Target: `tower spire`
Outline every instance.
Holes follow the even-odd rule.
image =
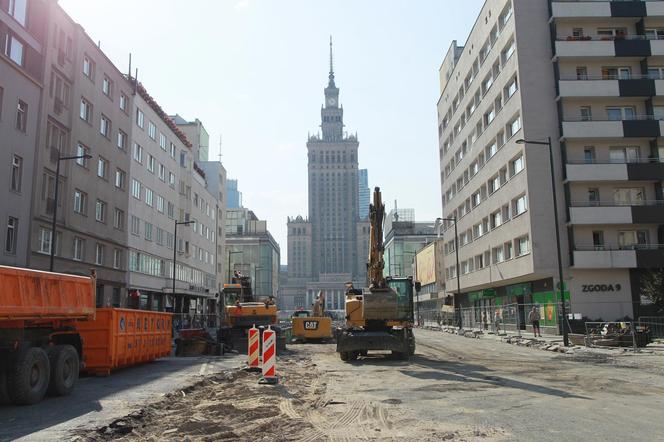
[[[333,59],[333,48],[332,37],[330,34],[330,63],[329,80],[329,84],[330,86],[334,86],[334,80]]]

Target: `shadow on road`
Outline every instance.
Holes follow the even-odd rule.
[[[449,382],[478,383],[493,386],[500,386],[524,390],[536,393],[566,398],[591,399],[587,397],[578,395],[562,390],[510,379],[492,374],[492,370],[485,366],[477,364],[472,364],[455,361],[442,361],[429,358],[420,354],[416,354],[410,359],[410,364],[429,369],[430,370],[411,370],[405,369],[399,370],[405,375],[420,379],[425,379],[445,381]]]
[[[82,377],[71,395],[63,397],[47,397],[40,403],[30,406],[0,406],[0,441],[13,440],[68,421],[90,413],[101,413],[105,411],[100,401],[111,396],[117,396],[111,399],[125,404],[120,405],[130,408],[139,397],[148,400],[156,400],[164,393],[182,385],[183,380],[180,376],[164,381],[164,377],[181,372],[183,377],[192,377],[199,374],[197,368],[207,361],[222,360],[224,358],[168,358],[137,366],[114,371],[109,377],[98,377],[90,376]]]

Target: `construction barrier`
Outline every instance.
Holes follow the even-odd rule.
[[[276,332],[269,327],[263,331],[262,368],[262,377],[259,382],[269,384],[274,384],[278,383],[278,378],[276,375]]]
[[[249,336],[248,339],[248,364],[249,368],[254,369],[260,369],[260,359],[259,354],[260,344],[259,340],[260,334],[259,329],[254,326],[248,331]]]

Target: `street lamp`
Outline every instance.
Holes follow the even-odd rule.
[[[186,221],[180,222],[174,219],[174,248],[173,259],[172,282],[172,294],[175,299],[176,281],[176,264],[178,244],[177,239],[177,229],[179,225],[189,225],[195,223],[195,221]]]
[[[229,250],[228,253],[228,273],[229,283],[232,283],[231,268],[231,255],[236,254],[241,254],[244,252],[240,251],[233,251]]]
[[[56,247],[56,230],[57,212],[59,193],[60,162],[66,160],[91,159],[91,155],[87,154],[76,156],[60,156],[60,152],[58,149],[57,155],[58,153],[56,164],[56,176],[54,194],[54,202],[51,235],[51,245],[50,254],[49,271],[54,272],[54,255]]]
[[[552,192],[553,206],[557,252],[559,278],[560,296],[562,304],[562,326],[564,346],[569,346],[569,338],[567,329],[565,325],[567,318],[563,286],[563,273],[561,253],[561,248],[559,227],[555,177],[554,168],[554,162],[552,148],[551,137],[547,137],[547,141],[536,141],[520,139],[515,142],[518,144],[530,144],[548,146],[550,163],[550,169],[552,188]]]
[[[463,325],[462,321],[460,307],[457,302],[457,295],[460,295],[460,275],[459,252],[458,236],[457,219],[455,215],[454,217],[450,218],[437,218],[436,221],[438,223],[437,236],[440,239],[440,229],[441,221],[452,221],[454,224],[455,245],[456,267],[457,293],[453,295],[453,301],[455,310],[458,310],[458,317],[459,319],[458,324],[460,329]]]

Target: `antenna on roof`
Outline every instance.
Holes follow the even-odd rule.
[[[218,158],[219,156],[219,160],[221,163],[222,151],[222,134],[220,134],[219,145],[219,153]]]
[[[131,75],[132,67],[131,68],[132,60],[132,55],[133,54],[129,53],[129,65],[128,74],[128,78],[131,79]]]
[[[134,89],[133,94],[135,95],[137,94],[138,82],[138,70],[136,67],[135,71],[134,84]]]

